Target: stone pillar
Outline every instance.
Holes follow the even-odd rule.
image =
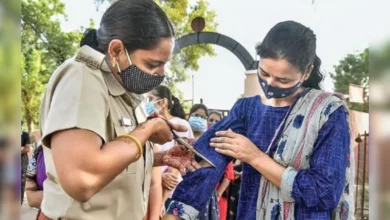
[[[245,72],[246,77],[244,81],[244,97],[249,97],[259,95],[261,91],[261,88],[258,81],[257,70],[249,70]]]

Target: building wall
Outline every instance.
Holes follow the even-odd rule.
[[[244,97],[249,97],[257,95],[259,95],[261,91],[260,83],[259,85],[258,80],[257,72],[247,72],[246,75],[246,77],[244,81]]]

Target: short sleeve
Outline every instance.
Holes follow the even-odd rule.
[[[52,76],[58,77],[50,80],[48,87],[51,90],[46,92],[45,102],[50,102],[48,110],[43,110],[44,118],[42,130],[42,141],[45,146],[50,147],[50,135],[58,131],[75,128],[89,130],[97,134],[105,141],[106,127],[106,121],[108,114],[108,90],[100,70],[94,70],[81,63],[72,61],[61,68],[60,73]]]
[[[186,138],[191,140],[195,138],[194,137],[192,129],[188,121],[184,120],[183,121],[182,125],[186,127],[188,130],[186,131],[184,136],[181,137],[186,137]]]
[[[188,121],[180,118],[175,118],[169,121],[173,122],[171,123],[177,124],[183,126],[184,126],[188,129],[186,130],[188,131],[182,132],[173,131],[180,137],[190,139],[194,139],[194,137],[192,129]]]
[[[187,136],[188,134],[187,138],[190,139],[195,139],[195,137],[194,137],[192,129],[188,122],[187,121],[188,127]]]

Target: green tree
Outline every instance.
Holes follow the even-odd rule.
[[[184,112],[187,114],[189,114],[190,110],[192,106],[192,100],[183,100],[183,98],[179,99],[182,100],[181,103],[183,107]]]
[[[331,73],[331,76],[334,82],[334,87],[335,91],[344,94],[349,94],[349,84],[352,84],[362,86],[364,89],[364,98],[365,102],[364,104],[358,103],[350,103],[348,99],[347,99],[349,107],[352,110],[366,112],[368,112],[369,108],[368,102],[369,100],[369,91],[368,93],[369,85],[369,50],[367,47],[363,52],[355,54],[349,54],[335,66],[335,73]]]
[[[41,52],[35,49],[31,49],[26,52],[25,56],[22,56],[21,67],[22,73],[21,80],[22,88],[21,92],[22,98],[22,116],[25,121],[29,131],[32,131],[32,124],[38,124],[38,117],[40,101],[40,98],[44,90],[44,85],[42,82],[40,72],[42,68],[41,61]]]
[[[61,28],[61,18],[66,20],[65,5],[59,0],[22,0],[21,7],[21,19],[22,28],[21,32],[22,42],[21,48],[22,54],[22,66],[21,70],[22,84],[22,115],[30,131],[32,126],[37,124],[39,108],[45,85],[55,69],[75,53],[83,33],[79,30],[72,32],[63,32]]]
[[[155,0],[163,9],[167,14],[175,29],[177,39],[192,32],[191,23],[193,19],[199,16],[204,17],[206,24],[204,31],[216,31],[217,27],[217,24],[215,20],[216,16],[216,11],[210,10],[208,2],[205,0],[199,0],[191,5],[189,0]],[[199,44],[182,49],[179,53],[174,54],[169,66],[169,71],[167,73],[166,84],[172,91],[172,93],[177,95],[182,100],[182,93],[174,86],[178,83],[186,81],[190,75],[186,73],[199,70],[199,66],[198,62],[201,57],[206,56],[215,56],[215,52],[212,46],[207,44]],[[111,3],[116,0],[95,0],[96,5],[99,7],[99,5],[106,1]]]

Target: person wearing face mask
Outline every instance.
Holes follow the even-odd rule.
[[[180,125],[187,128],[187,131],[183,132],[174,132],[180,137],[193,140],[194,136],[191,128],[189,124],[185,119],[185,113],[181,104],[178,98],[172,95],[172,94],[168,87],[160,85],[147,94],[147,101],[145,104],[145,109],[148,115],[151,115],[157,112],[173,124]],[[155,167],[153,172],[151,189],[148,212],[148,219],[158,219],[161,213],[161,209],[165,210],[165,201],[169,200],[175,187],[182,179],[179,170],[168,166],[164,166],[160,167]],[[156,145],[159,151],[166,151],[171,149],[177,145],[177,141],[173,140],[161,145]]]
[[[196,104],[192,106],[189,113],[189,117],[188,121],[193,131],[195,139],[196,141],[207,129],[207,124],[208,112],[208,108],[203,104]]]
[[[208,128],[212,127],[214,125],[220,121],[221,121],[223,117],[222,113],[221,113],[217,111],[210,111],[208,119]]]
[[[102,219],[106,220],[143,219],[146,213],[151,179],[152,167],[166,165],[178,168],[181,172],[194,170],[200,166],[193,160],[193,155],[180,145],[168,151],[154,153],[153,143],[163,144],[173,139],[172,131],[162,116],[147,120],[142,94],[149,92],[163,81],[165,64],[171,59],[174,46],[174,30],[164,11],[153,1],[137,0],[120,0],[114,2],[103,15],[99,29],[88,29],[82,38],[79,49],[74,57],[67,60],[55,70],[48,83],[40,111],[40,125],[42,136],[42,145],[47,177],[43,184],[43,199],[37,219],[78,219],[89,220]],[[180,132],[188,131],[186,127],[173,124],[173,129]]]
[[[237,219],[244,220],[252,220],[277,219],[281,220],[328,219],[354,219],[354,161],[348,110],[346,103],[341,95],[321,90],[320,84],[323,78],[320,69],[321,61],[316,54],[316,36],[311,29],[297,22],[285,21],[277,24],[268,32],[262,42],[255,49],[260,59],[258,65],[258,77],[262,90],[259,95],[238,100],[227,116],[201,136],[193,146],[215,164],[216,168],[203,168],[188,174],[176,189],[164,220],[185,219],[193,219],[207,202],[226,167],[233,159],[237,159],[243,163],[241,179],[241,192],[239,197]]]

